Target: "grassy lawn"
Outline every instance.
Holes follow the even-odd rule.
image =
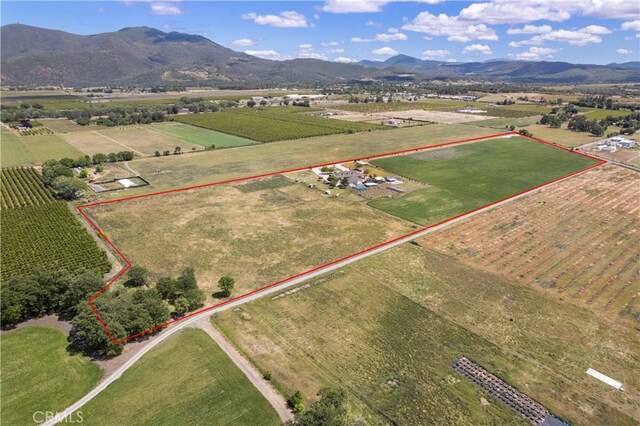
[[[2,142],[0,147],[1,167],[10,167],[26,165],[33,162],[34,158],[26,147],[21,143],[21,139],[11,131],[3,127],[2,126],[1,133]]]
[[[379,131],[350,134],[334,135],[248,146],[230,150],[211,150],[191,155],[139,159],[129,163],[133,168],[151,181],[152,186],[135,190],[136,194],[161,190],[268,172],[357,157],[422,146],[471,137],[488,135],[496,133],[495,129],[455,125],[431,125],[420,127],[411,127],[389,131]],[[120,194],[109,194],[108,197],[121,197],[132,193],[119,190]]]
[[[410,231],[410,225],[343,198],[328,197],[318,189],[310,189],[303,183],[296,183],[286,177],[275,177],[262,180],[213,187],[99,206],[85,210],[134,264],[146,266],[155,276],[179,273],[183,268],[191,266],[195,268],[198,281],[209,297],[218,290],[217,282],[222,275],[229,273],[236,281],[234,295],[238,295],[387,240]]]
[[[380,129],[384,126],[365,123],[341,121],[305,114],[314,110],[308,108],[300,107],[270,107],[266,108],[249,108],[229,109],[214,113],[193,114],[175,117],[176,121],[196,126],[262,142],[269,142],[343,133],[352,133]]]
[[[24,136],[19,138],[20,141],[31,154],[36,164],[41,164],[47,160],[52,159],[70,158],[75,159],[84,155],[84,153],[67,143],[64,139],[57,135],[53,134],[44,135]]]
[[[279,419],[275,411],[235,365],[229,359],[207,334],[200,330],[188,329],[181,332],[147,354],[113,384],[82,408],[84,419],[87,424],[102,425],[121,425],[125,424],[146,425],[175,425],[179,424],[198,425],[227,425],[234,424],[257,425],[279,425]]]
[[[1,411],[1,422],[6,425],[34,425],[33,413],[37,411],[60,411],[80,398],[96,385],[103,375],[102,370],[83,355],[70,355],[66,349],[68,345],[65,333],[56,328],[34,326],[8,332],[2,334],[1,356],[2,360]]]
[[[223,148],[241,146],[255,144],[255,141],[237,136],[206,129],[181,123],[162,123],[150,127],[150,129],[176,138],[181,140],[207,148],[214,144],[216,148]]]
[[[398,198],[373,200],[368,204],[388,213],[422,225],[428,225],[501,199],[593,164],[594,160],[583,157],[520,137],[496,139],[404,156],[399,156],[373,160],[373,164],[393,173],[416,180],[427,183],[427,188],[411,192]]]
[[[519,418],[454,373],[448,366],[455,357],[465,355],[573,424],[634,424],[640,417],[639,377],[635,373],[640,367],[640,343],[634,330],[603,322],[586,310],[551,299],[537,291],[464,266],[450,258],[407,244],[311,281],[311,287],[277,298],[267,298],[215,315],[214,322],[261,370],[272,372],[272,381],[286,394],[300,388],[308,403],[321,385],[344,386],[351,397],[355,419],[363,418],[366,423],[429,424],[518,424]],[[589,366],[624,381],[627,392],[617,392],[584,374]],[[492,404],[482,408],[480,400],[484,395]]]

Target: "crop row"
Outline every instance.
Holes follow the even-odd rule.
[[[3,210],[0,220],[1,235],[0,248],[2,255],[0,266],[0,273],[3,281],[16,276],[27,274],[34,268],[41,267],[49,269],[74,271],[80,268],[86,268],[101,273],[106,273],[111,269],[106,255],[72,214],[64,202],[54,201],[46,204],[30,205],[20,208],[11,208]]]
[[[263,142],[267,142],[343,133],[350,133],[366,131],[383,128],[382,126],[365,123],[351,122],[319,117],[306,114],[300,114],[301,111],[310,111],[306,108],[282,107],[272,107],[270,108],[246,108],[229,110],[213,113],[196,114],[178,117],[176,120],[192,125],[239,136]]]
[[[12,168],[8,169],[2,169],[0,179],[1,206],[3,210],[12,208],[52,203],[54,200],[51,194],[45,187],[37,172],[32,168]]]

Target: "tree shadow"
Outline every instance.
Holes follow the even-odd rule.
[[[231,296],[230,295],[230,294],[224,291],[217,291],[212,294],[213,297],[217,299],[225,299]]]

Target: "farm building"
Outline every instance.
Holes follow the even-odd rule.
[[[616,147],[628,148],[632,148],[637,145],[636,141],[630,140],[620,137],[610,137],[612,138],[608,138],[605,142],[605,145]]]
[[[359,171],[355,170],[342,170],[331,175],[341,180],[345,179],[347,185],[354,185],[362,182],[363,178],[363,174]]]
[[[388,125],[392,125],[396,126],[401,124],[401,120],[393,119],[389,119],[384,122],[384,124]]]

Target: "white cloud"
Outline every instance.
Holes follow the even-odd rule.
[[[613,19],[635,19],[638,15],[638,6],[636,1],[632,0],[560,0],[493,0],[488,2],[474,3],[460,11],[459,18],[464,21],[491,24],[509,24],[524,23],[542,20],[559,22],[568,20],[572,15],[591,16]]]
[[[422,51],[423,58],[428,59],[438,58],[442,58],[445,56],[451,55],[451,52],[448,50],[427,50],[423,52]]]
[[[301,44],[298,46],[299,48],[304,50],[313,49],[313,45],[308,43],[304,43],[306,44]]]
[[[492,54],[492,52],[490,47],[486,45],[476,44],[472,44],[474,45],[469,45],[464,48],[463,51],[465,53],[473,52],[477,52],[488,55]]]
[[[323,42],[320,44],[324,47],[333,47],[338,46],[341,44],[338,42],[333,41],[331,42]]]
[[[533,45],[538,46],[543,44],[547,41],[562,42],[568,43],[575,46],[583,46],[589,44],[601,43],[603,39],[599,36],[612,33],[608,28],[596,25],[590,25],[580,29],[574,30],[568,30],[562,29],[554,30],[541,34],[535,36],[530,39],[521,41],[513,41],[508,44],[511,47],[519,47],[527,45]]]
[[[151,14],[162,15],[178,15],[182,14],[182,10],[176,2],[150,2]]]
[[[382,42],[399,41],[407,40],[409,38],[405,34],[398,32],[393,33],[389,34],[386,33],[376,34],[374,38],[368,39],[367,38],[355,37],[351,38],[351,42],[371,42],[378,41]]]
[[[621,29],[624,31],[632,30],[640,32],[640,20],[635,20],[633,21],[629,21],[625,22],[621,25]]]
[[[619,54],[624,54],[622,55],[633,53],[632,51],[624,48],[620,48],[615,51]]]
[[[320,18],[321,17],[317,14],[314,14],[313,17],[315,20],[319,20]]]
[[[356,60],[351,58],[345,57],[338,57],[333,60],[334,62],[343,63],[349,63],[356,62]]]
[[[507,34],[511,35],[526,34],[538,34],[547,33],[553,30],[550,25],[543,25],[539,26],[531,25],[526,25],[521,28],[511,28],[507,30]]]
[[[333,53],[344,53],[345,51],[345,49],[341,48],[337,48],[333,49],[329,49],[328,52]]]
[[[394,27],[390,27],[389,29],[388,27],[388,32],[394,34],[399,32],[400,31],[399,29]]]
[[[498,40],[498,37],[493,29],[483,24],[470,24],[462,21],[455,17],[449,16],[445,14],[433,15],[428,12],[422,12],[416,16],[413,20],[405,24],[402,28],[406,30],[425,33],[434,36],[447,36],[449,41],[462,42],[467,42],[473,40],[486,40],[493,41]]]
[[[533,61],[538,60],[545,58],[553,58],[552,54],[557,52],[560,50],[558,49],[539,47],[532,47],[527,50],[528,51],[522,52],[516,55],[517,59],[524,60],[529,60]]]
[[[381,24],[372,20],[368,20],[365,24],[367,26],[381,26]]]
[[[247,38],[242,38],[244,39],[239,39],[232,42],[232,43],[234,46],[238,46],[249,47],[254,45],[258,42],[255,40]]]
[[[325,55],[315,52],[299,52],[297,56],[300,58],[317,59],[323,60],[327,60],[327,58]]]
[[[389,47],[384,47],[372,50],[373,55],[390,56],[397,55],[399,52]]]
[[[277,51],[273,50],[245,50],[244,53],[254,56],[266,59],[276,60],[281,58],[281,56]]]
[[[434,4],[440,3],[445,0],[327,0],[322,7],[322,11],[333,13],[364,13],[381,12],[383,7],[387,4],[394,2],[412,1],[421,3]]]
[[[305,16],[295,11],[284,11],[277,15],[258,15],[255,13],[251,13],[242,15],[241,18],[245,20],[253,20],[256,24],[263,25],[268,25],[281,28],[302,28],[309,27]]]

